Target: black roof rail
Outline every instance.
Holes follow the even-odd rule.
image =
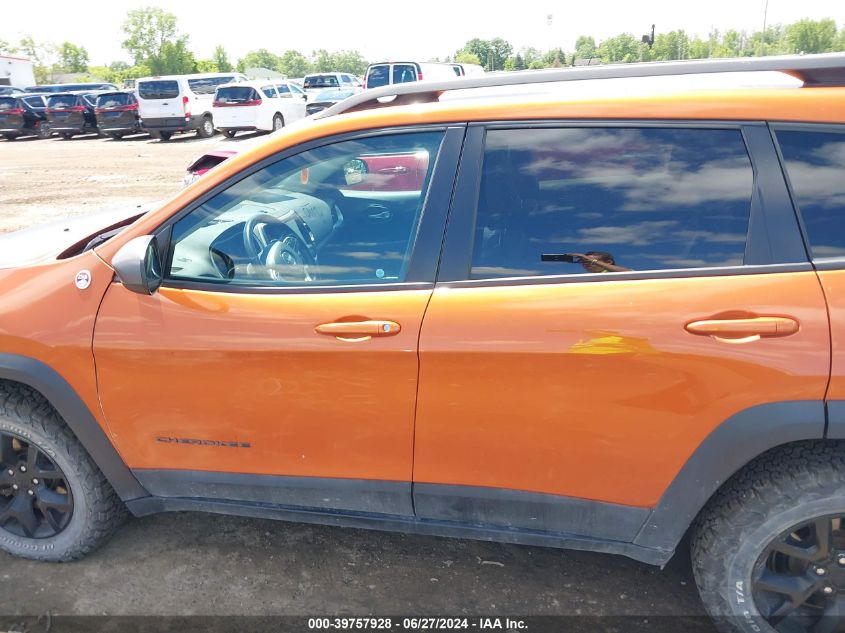
[[[716,59],[620,64],[597,66],[569,67],[558,69],[507,72],[459,78],[452,80],[412,82],[365,90],[315,115],[317,119],[355,111],[414,103],[437,101],[443,92],[470,89],[587,80],[686,75],[717,73],[777,71],[793,76],[804,82],[805,87],[845,87],[845,53],[826,53],[822,54],[745,58]]]

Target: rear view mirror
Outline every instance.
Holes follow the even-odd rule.
[[[359,184],[364,181],[365,177],[368,172],[368,167],[364,161],[360,159],[353,159],[345,163],[343,167],[346,185],[352,185]]]
[[[149,235],[132,239],[119,249],[112,260],[112,265],[120,281],[128,290],[140,294],[150,295],[156,292],[162,283],[162,273],[160,263],[158,246],[155,236]]]

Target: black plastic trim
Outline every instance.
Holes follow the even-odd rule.
[[[786,401],[759,405],[734,414],[708,435],[687,461],[664,494],[633,542],[647,548],[655,548],[671,554],[696,516],[710,498],[731,476],[756,457],[775,447],[795,441],[823,438],[825,427],[825,410],[823,401]]]
[[[420,222],[405,281],[401,284],[385,284],[377,287],[384,290],[416,283],[433,282],[436,272],[439,249],[427,249],[436,232],[440,231],[441,240],[444,223],[443,216],[448,208],[453,188],[456,168],[461,152],[461,143],[466,125],[459,123],[368,129],[318,138],[306,143],[299,144],[267,157],[238,172],[193,200],[182,209],[169,217],[153,231],[157,235],[162,234],[183,218],[228,188],[273,164],[299,154],[332,144],[352,140],[399,134],[409,134],[425,132],[442,132],[444,136],[432,174],[421,214]],[[305,289],[222,284],[169,279],[165,277],[162,287],[217,291],[218,292],[275,294],[290,291],[300,292]],[[339,286],[314,286],[314,292],[336,291]],[[347,286],[352,291],[370,287],[358,286]],[[168,239],[166,252],[169,261],[171,248]],[[420,258],[432,260],[429,262],[416,262]],[[162,270],[169,270],[169,265]]]
[[[129,510],[138,517],[161,512],[180,511],[196,511],[315,524],[477,540],[588,551],[623,555],[639,561],[655,565],[664,565],[672,555],[663,551],[639,546],[631,543],[563,534],[554,534],[531,530],[472,525],[452,522],[389,516],[375,516],[362,514],[286,508],[266,504],[202,500],[198,499],[150,497],[127,503]]]
[[[826,437],[830,439],[845,439],[845,400],[831,400],[826,403],[827,413],[827,422]]]
[[[120,497],[125,501],[145,497],[149,494],[133,475],[123,461],[91,412],[71,386],[54,370],[39,360],[14,354],[0,353],[0,378],[26,384],[43,395],[56,410],[83,446]]]
[[[320,286],[320,285],[296,287],[267,287],[208,282],[196,282],[185,280],[172,280],[162,285],[168,288],[216,292],[225,292],[231,294],[249,294],[272,295],[299,294],[322,294],[329,293],[338,294],[356,292],[370,292],[410,290],[428,290],[434,287],[434,282],[369,284],[335,286],[329,285]]]
[[[493,525],[507,528],[586,536],[598,539],[630,542],[635,538],[650,513],[650,509],[547,494],[506,489],[435,484],[414,483],[414,505],[419,519],[464,523],[472,525]]]
[[[291,507],[402,516],[413,516],[410,482],[310,477],[299,477],[200,471],[139,469],[132,471],[136,478],[154,496],[165,498],[186,498],[260,503]]]
[[[461,288],[535,285],[573,283],[671,279],[783,273],[812,272],[814,268],[810,262],[804,263],[708,268],[671,269],[655,271],[635,271],[606,274],[581,274],[527,277],[516,277],[470,280],[462,280],[438,283],[437,287],[450,287]]]

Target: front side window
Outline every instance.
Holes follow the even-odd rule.
[[[545,128],[496,130],[487,132],[472,262],[472,279],[733,266],[743,265],[752,193],[753,171],[740,131],[734,130],[631,128]]]
[[[177,222],[173,227],[168,277],[173,280],[270,287],[396,283],[404,280],[431,175],[443,136],[441,132],[419,132],[339,142],[293,156],[269,166],[231,186]]]
[[[793,131],[781,130],[776,133],[796,203],[800,210],[814,259],[835,258],[845,257],[845,166],[845,131]]]

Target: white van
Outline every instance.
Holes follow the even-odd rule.
[[[239,73],[204,73],[140,78],[136,82],[135,92],[139,105],[139,112],[143,126],[155,139],[168,140],[173,133],[196,130],[199,138],[211,137],[215,130],[212,112],[213,97],[217,87],[223,84],[246,81],[247,77]]]
[[[215,127],[231,139],[238,131],[247,130],[275,131],[290,123],[306,117],[306,93],[292,82],[281,80],[262,80],[220,85],[216,90],[211,111]]]
[[[463,63],[451,63],[450,65],[453,69],[456,75],[460,77],[482,75],[486,73],[483,67],[477,64]]]
[[[450,64],[423,62],[385,62],[372,64],[368,67],[365,75],[364,84],[365,89],[381,87],[393,84],[429,80],[441,80],[456,79],[455,71]]]

